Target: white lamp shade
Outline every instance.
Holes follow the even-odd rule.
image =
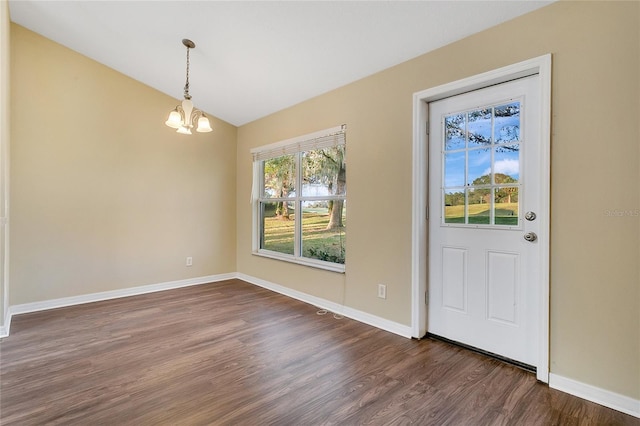
[[[179,129],[182,125],[182,119],[181,114],[177,111],[175,110],[170,113],[168,118],[166,122],[165,123],[168,127]]]
[[[198,119],[198,123],[196,131],[199,132],[210,132],[213,130],[210,125],[210,123],[207,117],[203,116]]]
[[[177,133],[191,135],[192,133],[189,127],[183,126],[181,126],[177,128]]]

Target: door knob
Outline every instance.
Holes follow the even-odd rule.
[[[533,232],[529,232],[524,235],[524,239],[529,242],[533,242],[537,240],[537,235]]]

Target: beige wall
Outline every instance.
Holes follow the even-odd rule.
[[[5,327],[5,316],[8,306],[8,227],[8,210],[9,176],[8,172],[9,162],[8,158],[9,152],[9,123],[10,117],[9,98],[9,77],[10,25],[8,4],[7,0],[0,0],[0,330]]]
[[[238,191],[237,266],[241,272],[337,302],[343,299],[348,306],[403,324],[410,325],[412,114],[412,93],[548,53],[553,53],[552,113],[551,314],[550,369],[553,373],[637,399],[640,395],[640,217],[634,216],[613,217],[610,212],[623,211],[637,212],[640,207],[639,94],[640,2],[560,2],[265,118],[238,128]],[[349,215],[346,274],[330,273],[251,256],[251,211],[247,202],[251,188],[251,148],[343,123],[348,124],[348,191]],[[376,298],[376,284],[387,283],[387,301]]]
[[[11,121],[11,207],[12,211],[10,304],[14,305],[236,271],[235,254],[235,183],[236,127],[213,119],[214,132],[187,136],[177,134],[162,123],[178,101],[19,26],[11,24]],[[193,256],[193,267],[185,267],[186,256]]]

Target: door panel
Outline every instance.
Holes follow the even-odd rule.
[[[487,319],[514,325],[518,325],[518,315],[519,273],[519,259],[520,255],[516,253],[507,253],[503,252],[489,251],[487,254]]]
[[[429,222],[429,288],[428,329],[431,333],[531,365],[536,367],[538,334],[539,256],[535,241],[524,240],[524,234],[536,233],[539,222],[526,220],[523,213],[538,210],[540,189],[535,186],[539,179],[538,136],[539,76],[533,76],[445,99],[429,104],[429,208],[431,215]]]
[[[443,295],[443,306],[447,308],[457,310],[461,312],[466,312],[467,301],[466,296],[467,278],[467,250],[463,248],[447,247],[442,247],[442,254]]]

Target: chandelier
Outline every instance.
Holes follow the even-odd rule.
[[[203,112],[194,108],[189,91],[189,50],[195,47],[195,43],[188,39],[183,39],[182,42],[187,48],[186,70],[186,82],[184,88],[184,99],[174,110],[170,112],[169,116],[165,124],[170,127],[176,129],[177,133],[186,134],[192,134],[191,129],[195,128],[197,132],[212,132],[209,120]]]

